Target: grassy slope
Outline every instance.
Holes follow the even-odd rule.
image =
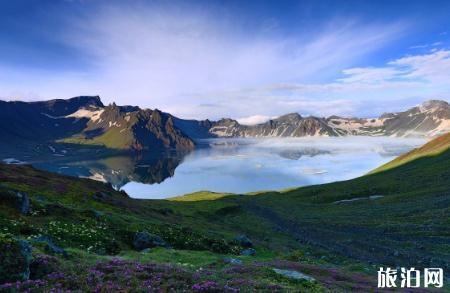
[[[443,267],[446,272],[450,271],[450,234],[448,228],[450,224],[450,149],[430,156],[422,147],[422,156],[397,167],[347,181],[307,187],[281,192],[267,192],[250,195],[235,195],[225,196],[203,192],[184,198],[191,201],[141,200],[130,199],[101,183],[83,179],[71,178],[35,170],[25,166],[0,165],[0,194],[6,190],[18,190],[27,192],[30,196],[34,214],[30,216],[19,215],[16,209],[1,201],[0,220],[5,232],[24,237],[40,234],[50,234],[59,245],[71,249],[87,262],[98,258],[89,257],[94,251],[87,252],[87,248],[93,245],[100,250],[111,249],[118,245],[122,257],[136,259],[136,255],[131,248],[132,233],[145,229],[165,236],[169,242],[175,243],[180,254],[176,257],[164,250],[156,251],[144,260],[167,261],[180,258],[194,266],[210,264],[220,277],[223,264],[216,267],[218,261],[225,252],[214,251],[209,244],[215,241],[226,242],[239,233],[246,233],[255,242],[258,253],[256,258],[245,261],[287,258],[300,261],[301,269],[314,275],[322,284],[335,290],[345,290],[360,283],[349,269],[370,273],[372,277],[378,265],[429,267]],[[344,284],[324,278],[330,265],[343,268],[348,279]],[[365,199],[346,203],[334,203],[342,199],[365,198],[372,195],[384,196],[374,200]],[[90,237],[80,237],[79,225],[96,232]],[[189,259],[189,252],[184,249],[200,250],[197,260]],[[70,225],[68,231],[61,232],[58,226]],[[100,198],[94,196],[98,191],[107,195]],[[100,224],[108,229],[99,231]],[[299,284],[287,284],[296,288]],[[268,277],[258,275],[257,279]],[[277,267],[284,266],[278,262]]]
[[[112,127],[106,132],[102,134],[91,139],[79,136],[76,136],[60,140],[58,142],[86,145],[94,145],[103,146],[112,149],[119,149],[121,150],[129,148],[132,142],[133,138],[129,132],[121,133],[119,128]]]
[[[194,193],[188,194],[181,196],[173,197],[168,200],[172,201],[176,201],[180,202],[185,201],[195,201],[210,200],[214,200],[222,198],[226,196],[232,195],[233,194],[225,193],[220,193],[205,191],[200,191]]]
[[[450,148],[450,133],[441,136],[429,142],[421,147],[404,154],[372,171],[372,173],[390,169],[401,165],[411,161],[418,158],[425,156],[429,156],[436,155],[445,151]]]

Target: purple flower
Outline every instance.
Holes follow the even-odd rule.
[[[55,272],[48,274],[46,278],[52,280],[64,279],[65,278],[65,274],[61,272]]]
[[[191,289],[196,292],[208,292],[215,291],[219,290],[219,286],[218,286],[217,282],[213,281],[205,281],[201,283],[197,283],[192,286]]]

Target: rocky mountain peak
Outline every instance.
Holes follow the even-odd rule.
[[[435,110],[439,110],[450,109],[450,106],[448,102],[441,100],[430,100],[421,104],[420,109],[423,111]]]
[[[302,116],[300,114],[296,113],[291,113],[280,116],[272,121],[274,121],[284,123],[292,123],[297,121],[302,120]]]

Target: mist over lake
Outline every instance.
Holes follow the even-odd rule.
[[[265,190],[276,190],[350,179],[360,176],[401,154],[424,143],[424,139],[412,139],[360,137],[348,137],[344,138],[294,138],[272,139],[211,139],[198,141],[200,147],[183,158],[182,162],[176,169],[173,176],[166,179],[160,183],[148,184],[132,181],[122,187],[130,196],[138,198],[164,198],[204,190],[219,192],[244,193]]]
[[[37,161],[28,161],[37,168],[67,175],[88,178],[109,183],[116,189],[125,191],[133,198],[162,199],[200,191],[208,191],[230,193],[244,193],[268,190],[279,190],[351,179],[363,175],[398,156],[423,144],[425,139],[379,137],[360,137],[280,138],[261,139],[253,138],[219,138],[198,140],[196,149],[189,152],[151,152],[133,155],[120,155],[96,157],[77,155],[73,157],[42,157]],[[74,149],[68,151],[77,153]]]

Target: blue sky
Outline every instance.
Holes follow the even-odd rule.
[[[158,108],[186,118],[211,118],[232,117],[248,123],[254,123],[289,112],[322,116],[334,114],[350,116],[375,116],[386,111],[401,110],[432,98],[450,101],[450,1],[140,1],[0,1],[0,98],[8,100],[35,100],[99,94],[106,103],[115,101],[119,104],[132,104],[150,108]]]

